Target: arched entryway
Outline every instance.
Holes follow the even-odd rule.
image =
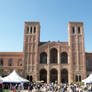
[[[64,68],[61,72],[61,82],[64,83],[68,83],[68,71],[65,69]]]
[[[47,71],[45,69],[41,69],[43,70],[40,70],[40,81],[43,80],[45,82],[47,82]]]
[[[58,81],[58,73],[56,69],[52,69],[50,72],[50,82],[54,82]]]
[[[57,52],[58,52],[56,48],[52,48],[50,51],[50,63],[55,63],[53,64],[57,63],[58,59],[57,61]]]

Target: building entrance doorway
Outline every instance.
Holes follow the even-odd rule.
[[[32,76],[28,75],[27,76],[27,81],[28,79],[31,83],[33,79],[32,80]]]
[[[40,81],[44,80],[42,81],[47,82],[47,71],[45,69],[41,69],[43,70],[40,70]]]
[[[68,83],[68,71],[65,69],[64,68],[61,72],[61,82],[64,83]]]
[[[50,72],[50,82],[54,82],[58,81],[58,74],[56,69],[52,69]]]

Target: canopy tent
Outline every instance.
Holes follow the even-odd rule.
[[[1,76],[0,77],[0,84],[3,83],[3,80]]]
[[[81,81],[85,83],[85,84],[88,83],[92,83],[92,74],[91,74],[85,79]]]
[[[3,82],[12,83],[21,83],[30,82],[28,80],[21,77],[20,77],[18,73],[14,70],[12,73],[7,76],[2,78]]]

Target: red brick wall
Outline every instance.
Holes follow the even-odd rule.
[[[3,59],[3,66],[0,66],[0,70],[3,71],[2,76],[6,75],[13,71],[15,69],[17,72],[22,73],[24,69],[24,65],[23,56],[23,52],[0,52],[0,60]],[[9,60],[12,59],[12,64],[14,65],[10,66],[9,65]],[[19,60],[21,60],[22,64],[20,67],[18,64]],[[20,71],[22,72],[19,72]]]
[[[86,66],[87,68],[86,67],[87,72],[88,72],[92,71],[92,52],[87,52],[86,55]]]

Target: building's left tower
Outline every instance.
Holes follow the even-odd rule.
[[[31,80],[29,81],[35,80],[35,81],[39,79],[37,79],[38,77],[38,71],[37,73],[38,67],[38,49],[40,38],[40,23],[38,22],[25,22],[24,25],[24,67],[25,77],[27,77],[27,79]]]

